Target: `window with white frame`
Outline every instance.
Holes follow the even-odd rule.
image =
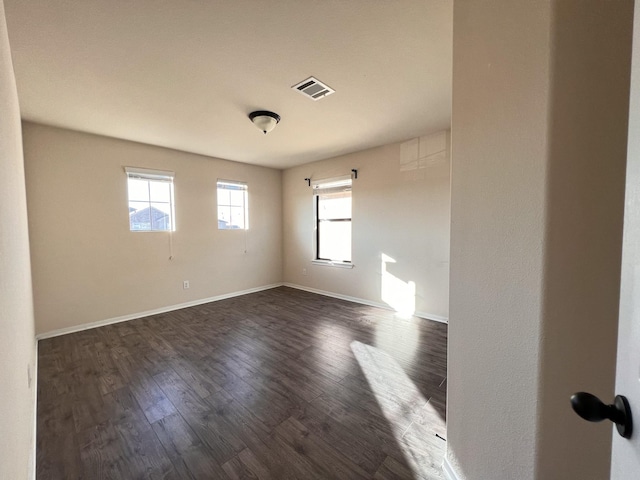
[[[239,229],[248,230],[248,191],[247,184],[242,182],[223,180],[217,180],[217,187],[218,226],[218,229]]]
[[[128,178],[128,202],[130,231],[175,231],[173,186],[174,172],[161,171],[129,167],[124,167]]]
[[[351,263],[352,189],[352,181],[350,176],[314,182],[313,186],[315,215],[315,260],[344,263]]]

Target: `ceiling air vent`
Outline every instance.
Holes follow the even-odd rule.
[[[300,93],[309,98],[315,101],[319,100],[335,92],[336,91],[325,84],[313,77],[309,77],[309,78],[291,87],[291,88],[296,90]]]

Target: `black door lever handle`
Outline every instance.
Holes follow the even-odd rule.
[[[632,419],[630,407],[627,398],[619,395],[615,397],[614,403],[610,405],[606,405],[597,397],[589,393],[583,392],[579,392],[571,396],[571,404],[574,411],[581,417],[586,420],[593,422],[597,422],[608,419],[615,423],[619,434],[625,438],[630,438],[632,433]]]

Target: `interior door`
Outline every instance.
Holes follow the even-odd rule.
[[[622,265],[616,386],[616,394],[626,396],[630,404],[633,420],[633,432],[631,439],[623,439],[614,429],[613,440],[611,480],[627,480],[640,478],[640,1],[636,1],[635,6],[634,23],[628,148]]]

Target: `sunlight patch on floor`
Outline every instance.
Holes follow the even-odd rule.
[[[440,453],[443,446],[436,442],[432,443],[436,436],[430,430],[432,426],[424,423],[439,417],[413,382],[407,375],[399,363],[389,354],[381,349],[353,340],[351,348],[365,376],[371,390],[384,416],[388,422],[397,444],[405,457],[405,461],[415,475],[420,478],[436,478],[440,476],[439,469],[440,465],[432,460],[435,456],[430,450],[432,444],[433,450]],[[426,438],[421,434],[415,435],[415,429],[419,432],[425,432]]]
[[[393,357],[397,360],[403,362],[409,362],[413,361],[419,344],[420,330],[417,322],[420,321],[414,318],[413,320],[393,319],[387,319],[375,325],[375,347],[385,352],[393,352]]]

